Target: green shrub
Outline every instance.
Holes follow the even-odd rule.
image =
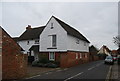
[[[49,60],[45,58],[41,58],[43,59],[39,60],[40,63],[44,63],[44,64],[49,62]]]
[[[32,66],[37,66],[39,62],[40,61],[33,61],[32,64]]]

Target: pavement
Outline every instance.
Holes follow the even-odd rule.
[[[117,60],[112,67],[111,71],[111,75],[110,79],[112,79],[109,81],[120,81],[120,65],[117,64]]]
[[[84,81],[88,80],[87,81],[91,80],[94,81],[92,80],[97,81],[105,81],[108,73],[109,71],[109,67],[110,69],[111,65],[108,65],[104,64],[104,60],[100,60],[102,61],[96,61],[85,64],[80,65],[73,67],[69,68],[59,69],[52,71],[51,71],[37,75],[26,79],[25,81],[27,80],[28,81],[32,79],[32,80],[47,81],[45,80],[57,81],[61,80],[62,81],[70,81],[72,80],[77,81],[86,80]]]

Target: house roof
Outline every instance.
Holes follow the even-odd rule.
[[[25,51],[20,47],[21,46],[17,43],[16,42],[5,30],[0,26],[0,30],[2,34],[0,34],[0,36],[3,34],[7,35],[10,39],[12,39],[15,43],[20,49],[21,51]],[[3,38],[2,37],[2,39],[3,39]]]
[[[42,32],[45,27],[46,26],[41,26],[43,27],[32,28],[26,29],[26,30],[19,38],[19,40],[24,40],[35,39],[39,39],[39,36]]]
[[[46,26],[41,26],[43,27],[32,28],[28,27],[26,31],[19,37],[19,40],[24,40],[35,39],[39,38],[39,36],[42,32],[45,27]],[[57,18],[53,16],[51,17],[54,17],[57,22],[65,29],[66,32],[67,30],[67,34],[71,35],[72,36],[76,37],[89,43],[90,43],[81,33],[67,24]]]
[[[19,38],[20,37],[12,37],[13,40],[17,42]]]
[[[33,50],[37,52],[39,51],[39,45],[34,45],[28,50]]]
[[[67,34],[71,35],[85,41],[89,43],[90,43],[81,33],[72,27],[62,21],[57,18],[53,16],[56,20],[67,32]]]
[[[92,45],[92,46],[89,47],[89,51],[92,52],[98,52],[97,48],[96,47]]]

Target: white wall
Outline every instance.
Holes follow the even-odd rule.
[[[28,54],[26,53],[30,51],[29,50],[33,45],[37,45],[39,44],[35,44],[35,40],[22,40],[24,41],[19,41],[18,44],[26,51],[23,53]],[[27,45],[27,41],[29,41],[29,45]]]
[[[67,40],[67,33],[61,26],[54,18],[51,18],[51,19],[48,23],[43,31],[40,36],[40,50],[41,52],[50,51],[67,51],[67,44],[66,46]],[[48,48],[52,48],[52,43],[51,36],[48,35],[52,35],[55,34],[57,35],[57,47],[56,45],[57,49],[46,49]],[[51,27],[51,23],[53,23],[54,28],[52,30]]]
[[[85,41],[79,39],[79,44],[76,43],[78,38],[68,35],[67,36],[67,50],[81,51],[84,52],[89,52],[89,43],[86,42],[86,46],[84,46],[84,43]]]

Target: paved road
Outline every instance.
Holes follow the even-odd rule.
[[[35,77],[29,79],[43,79],[41,80],[46,79],[50,79],[48,80],[53,79],[57,79],[55,80],[60,79],[63,81],[70,81],[74,79],[76,80],[74,81],[82,79],[94,79],[98,80],[96,79],[101,79],[101,81],[105,81],[106,78],[109,70],[110,65],[105,65],[103,60],[101,61],[97,61],[85,64],[84,64],[70,68],[60,69],[53,71],[42,74]]]

